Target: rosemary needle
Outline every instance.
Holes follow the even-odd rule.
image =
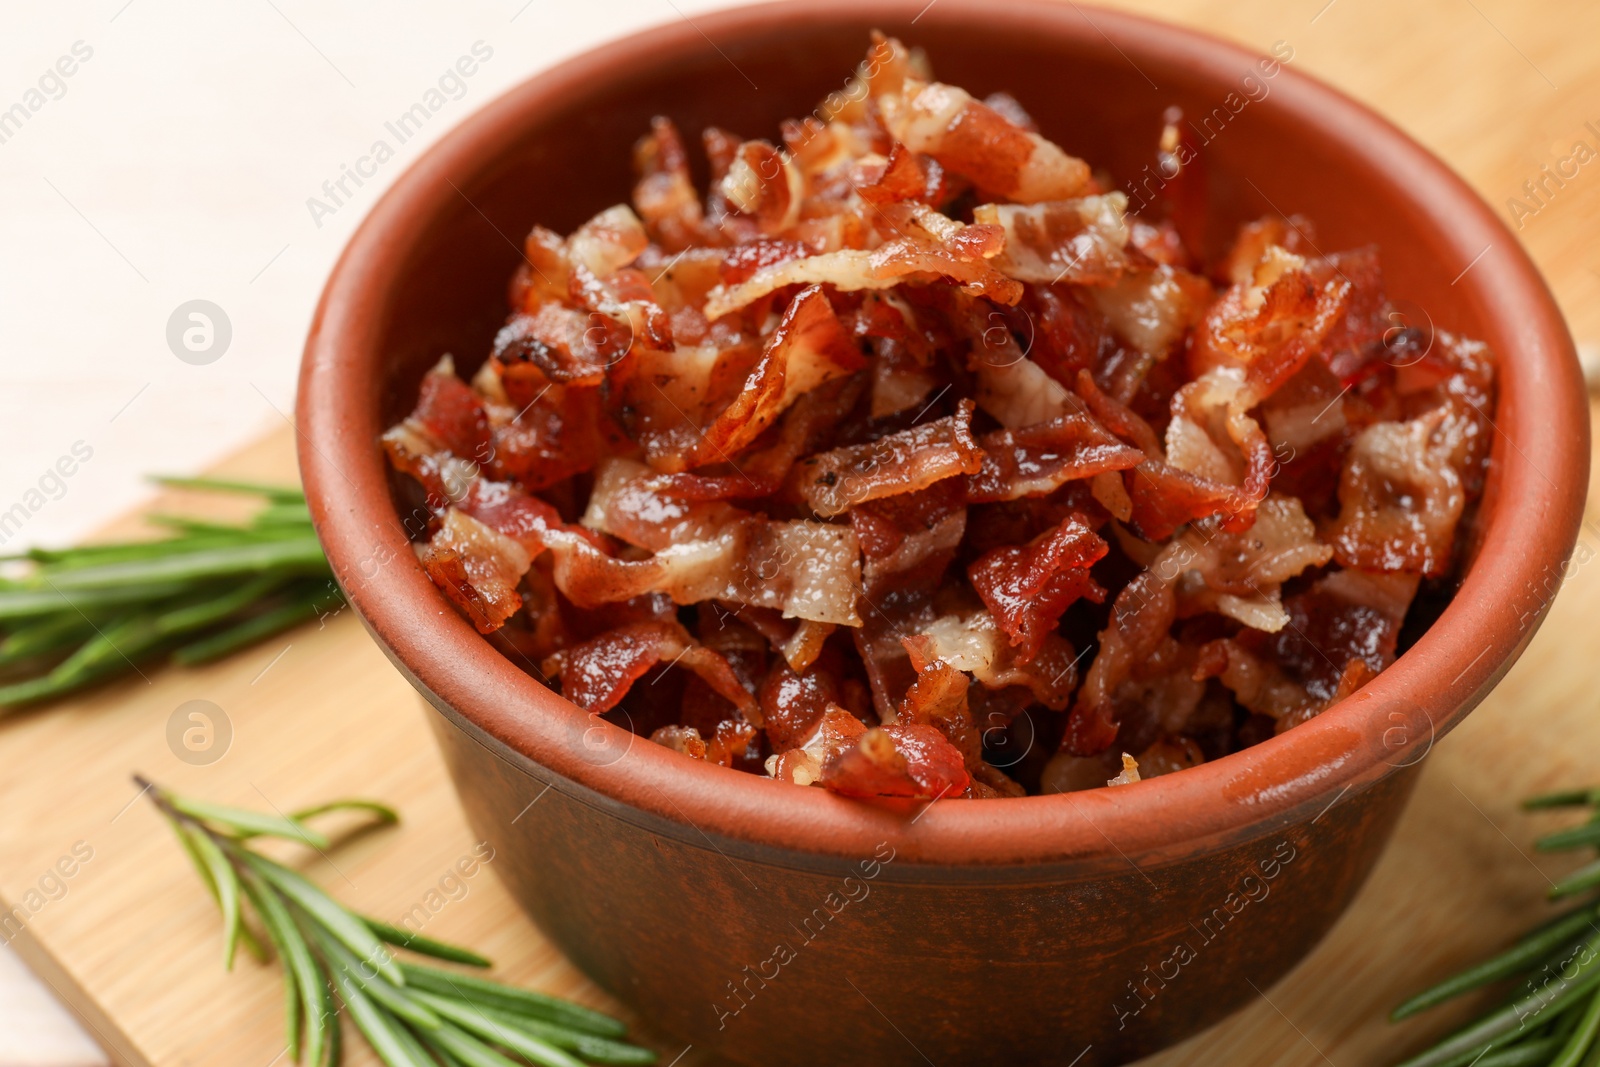
[[[312,526],[305,498],[298,489],[216,479],[163,478],[162,483],[188,489],[251,495],[264,503],[246,523],[222,523],[171,514],[151,517],[169,536],[59,549],[35,549],[12,559],[0,581],[0,711],[48,701],[131,672],[167,656],[187,666],[216,660],[298,624],[339,611],[344,606]]]
[[[1390,1017],[1392,1021],[1399,1021],[1472,990],[1520,974],[1541,962],[1555,949],[1566,944],[1583,932],[1596,927],[1595,908],[1588,905],[1555,924],[1531,933],[1511,948],[1413,997],[1395,1009]]]
[[[260,813],[171,794],[136,776],[136,781],[171,825],[223,914],[224,964],[231,967],[236,944],[259,952],[268,943],[284,968],[286,1037],[290,1059],[317,1067],[335,1067],[341,1060],[341,1018],[349,1018],[387,1067],[520,1067],[581,1067],[586,1063],[642,1067],[656,1062],[653,1051],[621,1041],[627,1027],[610,1016],[546,995],[459,972],[397,961],[387,945],[484,969],[490,962],[468,949],[427,938],[349,910],[296,870],[249,847],[253,838],[270,835],[327,847],[327,838],[305,822],[335,811],[355,812],[383,824],[397,821],[392,809],[370,800],[343,800],[304,809],[289,816]]]
[[[1395,1009],[1390,1020],[1399,1021],[1479,988],[1514,978],[1524,978],[1509,1001],[1426,1050],[1402,1062],[1405,1067],[1600,1067],[1600,900],[1593,895],[1574,908],[1534,928],[1507,949],[1414,996]],[[1589,822],[1539,838],[1536,846],[1546,852],[1600,845],[1600,811],[1591,810]],[[1549,793],[1524,802],[1524,809],[1600,808],[1600,788]],[[1574,870],[1549,892],[1553,899],[1600,889],[1600,859]]]

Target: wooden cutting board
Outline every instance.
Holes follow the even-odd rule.
[[[305,627],[207,669],[154,671],[111,689],[0,723],[0,899],[23,919],[12,943],[86,1023],[116,1062],[133,1067],[261,1067],[284,1062],[278,970],[248,961],[222,974],[216,912],[167,830],[128,778],[137,770],[174,789],[244,806],[286,808],[360,792],[397,805],[404,824],[353,840],[325,857],[304,856],[309,874],[366,912],[398,919],[419,905],[432,915],[425,931],[486,951],[503,977],[598,1006],[612,1007],[519,913],[487,864],[463,879],[457,870],[474,845],[427,729],[423,703],[348,615]],[[1453,1021],[1433,1016],[1391,1029],[1381,1017],[1402,996],[1502,942],[1541,910],[1543,889],[1570,861],[1533,855],[1526,844],[1552,821],[1516,812],[1515,798],[1547,788],[1600,781],[1600,728],[1592,621],[1600,610],[1600,560],[1575,569],[1534,644],[1494,695],[1427,760],[1415,798],[1374,878],[1330,936],[1296,971],[1226,1022],[1148,1064],[1358,1065],[1386,1063]],[[1265,49],[1282,39],[1296,48],[1296,64],[1377,105],[1459,168],[1497,207],[1580,137],[1600,76],[1583,43],[1600,37],[1600,7],[1577,0],[1522,9],[1503,2],[1317,0],[1302,3],[1144,0],[1130,5]],[[1547,274],[1582,340],[1600,337],[1600,267],[1595,263],[1600,174],[1584,171],[1526,223],[1522,236]],[[168,725],[183,704],[198,699],[216,705],[232,734],[223,755],[205,766],[179,758]],[[284,480],[294,478],[291,434],[285,429],[223,466],[232,475]],[[703,1062],[699,1051],[643,1030],[666,1064]],[[1600,557],[1600,522],[1584,531],[1585,557]],[[351,1042],[348,1064],[375,1063],[360,1041]],[[193,503],[171,493],[157,507]]]

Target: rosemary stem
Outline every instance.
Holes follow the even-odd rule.
[[[1600,967],[1595,966],[1600,957],[1600,933],[1587,940],[1571,976],[1558,975],[1543,987],[1489,1014],[1429,1049],[1403,1062],[1399,1067],[1443,1067],[1462,1053],[1477,1049],[1514,1030],[1526,1027],[1530,1019],[1549,1013],[1546,1017],[1553,1017],[1580,1001],[1600,986]]]
[[[1596,910],[1592,904],[1570,914],[1566,918],[1529,935],[1508,950],[1428,989],[1411,998],[1394,1010],[1390,1021],[1399,1021],[1470,991],[1517,974],[1542,961],[1551,952],[1596,925]]]

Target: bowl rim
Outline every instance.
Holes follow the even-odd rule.
[[[1283,67],[1266,101],[1355,157],[1382,161],[1382,170],[1449,252],[1448,265],[1477,306],[1486,331],[1515,341],[1495,346],[1500,374],[1495,447],[1498,500],[1481,522],[1477,558],[1442,615],[1396,663],[1351,697],[1301,726],[1211,763],[1123,788],[963,803],[865,803],[696,762],[585,713],[529,676],[451,609],[413,559],[390,496],[375,403],[365,415],[350,398],[371,395],[381,361],[377,326],[410,243],[461,191],[456,178],[480,175],[521,125],[612,70],[661,66],[710,42],[832,20],[1016,26],[1089,41],[1097,37],[1124,54],[1182,63],[1203,77],[1234,77],[1260,57],[1252,51],[1196,31],[1117,11],[1029,0],[783,0],[710,12],[622,37],[534,74],[464,120],[417,159],[379,200],[350,239],[326,284],[306,341],[298,394],[298,452],[317,533],[349,602],[393,661],[447,717],[551,787],[697,844],[732,842],[815,856],[866,856],[887,839],[911,862],[963,866],[1065,861],[1147,867],[1314,819],[1350,792],[1415,763],[1500,681],[1541,622],[1577,535],[1589,464],[1587,396],[1564,320],[1536,268],[1499,216],[1447,166],[1375,112],[1298,70]]]

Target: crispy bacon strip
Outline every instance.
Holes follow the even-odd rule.
[[[559,676],[563,696],[592,714],[601,714],[616,706],[637,680],[657,664],[680,664],[695,674],[757,726],[761,722],[759,705],[752,694],[743,687],[725,657],[694,640],[679,624],[670,622],[645,622],[619,627],[556,655],[545,669]]]
[[[425,545],[417,545],[417,556],[434,583],[460,608],[483,634],[495,631],[523,606],[517,586],[531,564],[530,555],[519,543],[454,508],[449,508],[439,530]]]
[[[1374,575],[1352,570],[1333,572],[1287,602],[1292,624],[1272,636],[1248,631],[1238,637],[1212,641],[1201,650],[1195,678],[1217,677],[1246,709],[1275,718],[1279,732],[1312,717],[1341,700],[1393,662],[1400,627],[1418,584],[1416,575]]]
[[[1087,290],[1094,305],[1117,335],[1154,360],[1165,360],[1196,323],[1213,296],[1210,286],[1203,279],[1176,266],[1162,264],[1149,271],[1126,272],[1109,283]]]
[[[1082,757],[1101,752],[1116,740],[1125,687],[1146,662],[1158,657],[1171,640],[1170,630],[1181,604],[1205,604],[1247,622],[1280,629],[1289,621],[1276,600],[1280,583],[1310,567],[1328,561],[1330,550],[1312,539],[1313,530],[1297,500],[1270,498],[1263,511],[1262,532],[1233,533],[1219,520],[1194,525],[1167,544],[1142,572],[1117,594],[1107,627],[1099,634],[1100,647],[1073,706],[1062,748]]]
[[[1329,532],[1340,564],[1376,571],[1415,573],[1433,577],[1445,573],[1451,562],[1455,528],[1466,502],[1461,478],[1450,461],[1453,442],[1443,433],[1450,413],[1442,408],[1405,423],[1382,422],[1369,427],[1354,439],[1339,484],[1340,513]]]
[[[1020,663],[1025,664],[1033,660],[1067,608],[1081,597],[1099,604],[1107,592],[1090,576],[1090,567],[1109,552],[1109,546],[1078,516],[1070,517],[1055,528],[1026,545],[997,548],[975,560],[967,569],[969,580],[1000,627],[1005,631]]]
[[[1124,216],[1127,205],[1126,194],[1116,193],[1022,205],[984,204],[973,211],[976,222],[999,226],[1005,233],[1005,250],[992,261],[997,270],[1021,281],[1046,285],[1058,284],[1103,285],[1117,281],[1133,264],[1125,250],[1129,240],[1129,229]]]
[[[851,796],[893,796],[932,799],[964,792],[971,782],[960,753],[937,729],[919,723],[869,728],[853,746],[845,747],[831,754],[821,768],[821,784],[831,791]]]
[[[928,654],[970,674],[986,688],[999,690],[1012,686],[1026,687],[1038,702],[1055,711],[1066,707],[1077,684],[1077,657],[1070,643],[1057,633],[1047,632],[1041,640],[1039,649],[1029,661],[1023,662],[994,617],[986,610],[979,609],[968,613],[941,616],[923,625],[919,632],[931,640]]]
[[[784,523],[746,514],[696,539],[669,544],[646,559],[620,559],[606,551],[598,533],[564,524],[551,506],[504,484],[475,481],[458,505],[463,511],[522,544],[533,555],[548,549],[553,557],[552,578],[562,594],[580,607],[595,607],[658,592],[681,604],[726,600],[779,610],[784,616],[850,626],[860,625],[854,598],[860,583],[860,552],[853,532],[847,527],[799,521]],[[598,525],[634,522],[621,506],[615,515],[604,501],[592,521]],[[708,513],[689,510],[679,516],[689,530]]]
[[[704,219],[697,193],[691,181],[686,151],[679,132],[670,119],[659,116],[652,120],[651,132],[636,143],[634,150],[634,167],[638,178],[633,194],[634,207],[655,240],[672,252],[689,247],[701,238]]]
[[[973,503],[1002,501],[1049,494],[1072,480],[1090,478],[1098,474],[1131,469],[1145,460],[1144,453],[1124,445],[1088,414],[1071,414],[1019,429],[993,432],[978,439],[984,458],[979,472],[966,478],[967,500]]]
[[[986,295],[1002,303],[1014,304],[1021,298],[1022,286],[994,269],[988,262],[1004,248],[1004,234],[998,227],[977,224],[965,226],[923,205],[905,201],[878,209],[888,224],[890,238],[873,250],[846,248],[763,267],[738,284],[714,288],[707,296],[704,312],[709,320],[721,319],[788,285],[828,284],[840,291],[887,289],[918,277],[946,278],[960,283],[975,295]]]
[[[803,395],[836,378],[849,375],[865,366],[865,361],[818,286],[811,286],[796,296],[785,311],[782,321],[764,344],[761,355],[741,389],[706,427],[679,426],[672,439],[683,442],[680,451],[655,450],[650,459],[659,470],[680,471],[720,460],[730,462]]]
[[[896,139],[913,151],[929,154],[947,168],[986,190],[1020,203],[1067,199],[1079,195],[1091,179],[1088,165],[1037,134],[1016,126],[993,108],[974,99],[962,89],[937,82],[925,83],[908,77],[897,94],[886,94],[878,100],[885,124]]]
[[[872,500],[916,491],[948,477],[977,474],[982,467],[983,453],[969,432],[973,402],[962,400],[956,414],[889,435],[869,443],[841,448],[810,457],[797,465],[795,474],[800,490],[814,514],[828,518]]]
[[[805,187],[804,178],[790,156],[764,141],[748,141],[740,146],[728,170],[719,183],[722,194],[736,209],[754,218],[764,233],[780,233],[794,226],[798,220]]]

